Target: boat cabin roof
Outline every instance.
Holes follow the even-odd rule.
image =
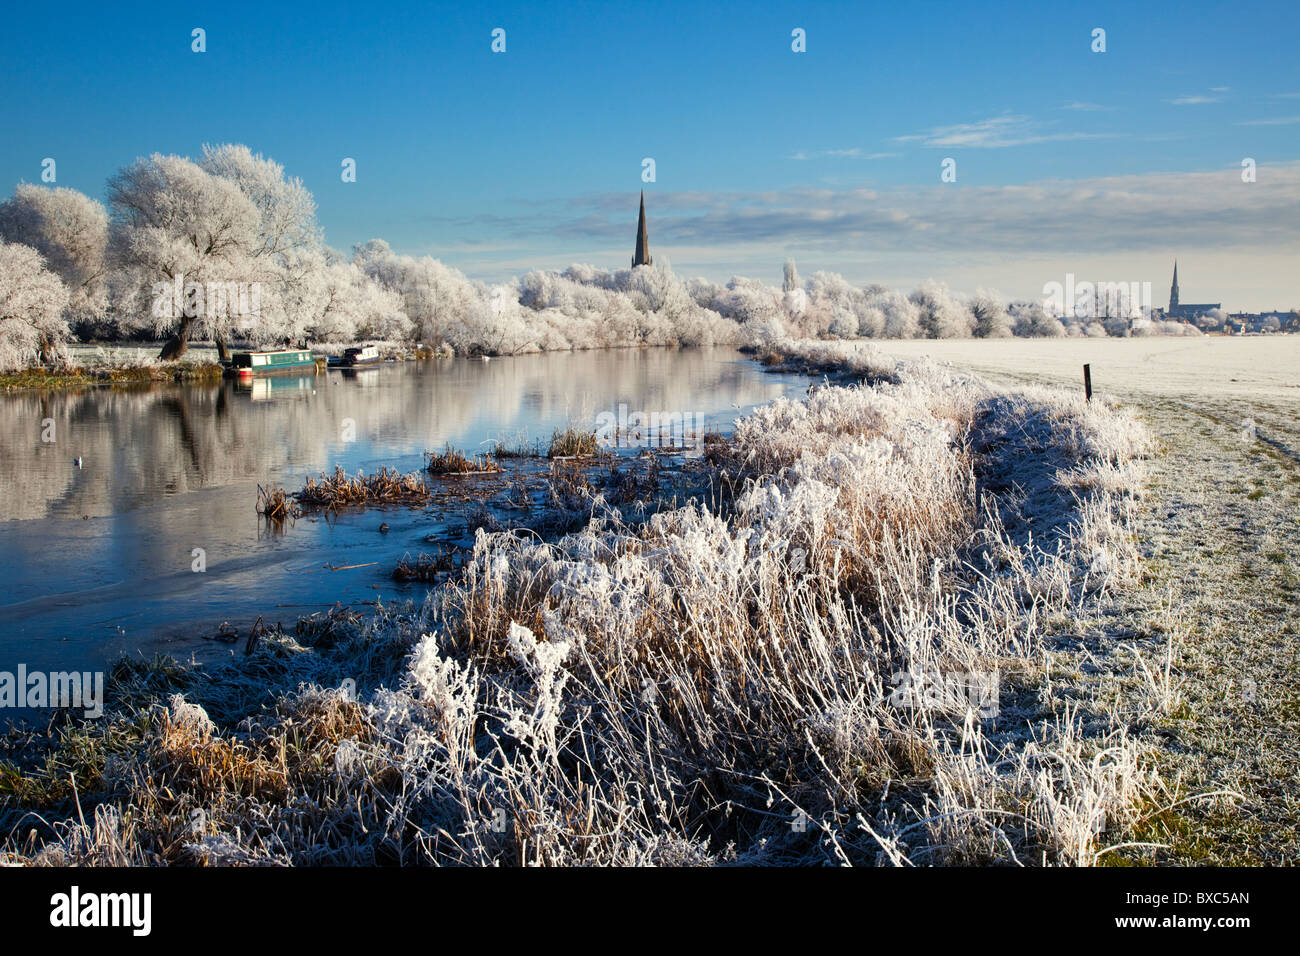
[[[237,367],[246,367],[254,365],[261,365],[274,364],[274,358],[290,358],[304,363],[314,361],[311,349],[292,349],[290,350],[277,350],[238,352],[232,355],[231,364]]]

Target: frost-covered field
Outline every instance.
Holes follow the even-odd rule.
[[[1038,381],[1067,384],[1082,389],[1082,365],[1090,363],[1094,390],[1099,394],[1155,393],[1160,394],[1229,395],[1296,400],[1300,388],[1300,335],[1208,336],[1189,339],[1160,337],[1121,339],[1052,338],[981,340],[903,340],[872,343],[879,355],[893,359],[908,360],[926,356],[974,371],[991,380],[1010,382]]]
[[[9,740],[2,806],[5,855],[22,862],[277,864],[369,863],[538,864],[1091,863],[1153,852],[1133,838],[1173,799],[1131,717],[1161,713],[1171,700],[1158,658],[1148,657],[1120,707],[1112,688],[1069,678],[1083,660],[1059,649],[1060,635],[1095,626],[1097,609],[1138,584],[1140,563],[1129,528],[1151,437],[1127,412],[1069,391],[1036,386],[1006,391],[925,361],[888,371],[864,353],[837,386],[814,389],[805,403],[777,402],[738,423],[733,439],[708,443],[715,488],[708,497],[631,525],[598,503],[589,526],[555,541],[480,532],[470,563],[419,607],[308,619],[226,668],[204,672],[163,662],[119,666],[112,678],[110,718],[45,737]],[[839,361],[822,347],[784,346],[785,360]]]

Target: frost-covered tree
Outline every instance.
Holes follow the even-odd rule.
[[[712,307],[721,314],[743,322],[775,318],[783,312],[783,297],[779,291],[765,285],[760,281],[740,276],[733,276],[714,301]]]
[[[262,299],[263,320],[249,338],[259,345],[287,341],[340,343],[363,339],[402,340],[409,337],[412,323],[402,310],[402,296],[383,288],[358,267],[331,250],[296,248],[281,253],[270,286],[270,293]]]
[[[762,344],[789,337],[790,331],[785,322],[785,303],[783,293],[756,280],[735,275],[715,298],[711,307],[722,316],[740,323],[740,333],[744,341],[756,344]]]
[[[1000,338],[1012,335],[1011,320],[1003,301],[997,293],[979,289],[970,301],[969,310],[974,320],[974,336],[984,338]]]
[[[161,353],[163,360],[181,357],[194,334],[214,335],[221,342],[230,323],[228,315],[216,314],[202,302],[203,291],[218,284],[255,282],[261,277],[252,256],[259,246],[260,211],[235,183],[212,174],[182,156],[155,154],[138,160],[116,173],[107,184],[111,216],[109,260],[117,268],[115,302],[124,326],[171,336]],[[183,288],[184,301],[164,300],[165,287]],[[193,289],[200,290],[196,303]]]
[[[1047,313],[1040,302],[1018,302],[1011,305],[1009,311],[1014,335],[1025,337],[1058,337],[1067,334],[1062,321]]]
[[[685,286],[674,274],[667,257],[662,257],[652,270],[634,270],[629,279],[629,292],[643,294],[649,312],[655,313],[655,321],[650,324],[658,334],[661,341],[647,344],[677,344],[670,330],[676,327],[682,319],[694,311],[696,307]]]
[[[108,215],[102,204],[73,189],[64,187],[50,188],[23,183],[17,186],[12,197],[0,204],[0,239],[32,247],[40,253],[47,268],[59,276],[69,293],[68,318],[70,322],[87,322],[101,317],[107,308],[107,286],[105,280],[105,256],[108,233]]]
[[[783,275],[783,291],[789,293],[801,288],[799,277],[795,261],[793,258],[787,258],[784,264]]]
[[[975,321],[970,312],[961,301],[951,294],[946,285],[930,279],[923,284],[908,297],[918,309],[918,321],[922,335],[931,338],[953,338],[970,337],[974,331]]]
[[[718,314],[715,304],[731,293],[699,278],[684,282],[676,277],[664,259],[652,267],[612,272],[587,265],[572,265],[562,273],[533,271],[519,281],[518,296],[524,321],[532,331],[537,349],[612,347],[636,345],[705,345],[736,340],[739,319],[729,321]]]
[[[330,265],[324,253],[317,249],[296,248],[280,252],[273,263],[267,256],[260,265],[259,276],[262,288],[260,321],[244,332],[249,341],[259,346],[279,343],[304,341],[309,337],[321,337],[319,331],[335,290],[328,275]],[[322,337],[330,341],[349,339],[355,334],[355,328],[341,322],[329,330],[340,334],[340,338],[330,335]]]
[[[1125,337],[1129,336],[1138,320],[1125,316],[1103,317],[1100,321],[1107,334],[1114,337]]]
[[[851,338],[859,336],[859,311],[866,301],[863,293],[837,273],[818,271],[810,278],[802,289],[787,290],[786,299],[790,312],[789,323],[800,337],[817,337],[830,335],[841,338]]]
[[[1210,310],[1204,314],[1195,317],[1195,321],[1198,327],[1207,331],[1219,330],[1225,327],[1228,320],[1227,312],[1220,308]]]
[[[219,146],[204,145],[200,167],[205,171],[235,184],[257,209],[259,214],[258,239],[250,253],[255,257],[273,257],[295,250],[318,249],[322,244],[321,231],[316,218],[316,202],[298,177],[288,178],[281,164],[252,152],[246,145],[224,144]]]
[[[331,265],[326,275],[336,292],[322,317],[322,323],[326,325],[335,320],[350,322],[355,330],[354,338],[390,341],[404,341],[412,338],[414,323],[403,310],[403,301],[400,295],[385,289],[362,272],[355,264],[340,262]]]
[[[890,338],[913,338],[918,336],[920,331],[919,312],[918,308],[907,296],[900,292],[889,290],[880,293],[873,297],[873,302],[885,315],[884,336]]]
[[[14,370],[39,362],[63,364],[67,361],[63,346],[70,332],[64,315],[70,297],[68,291],[58,276],[46,268],[39,252],[30,246],[0,241],[0,370]]]
[[[418,259],[394,253],[386,242],[377,239],[355,246],[352,260],[363,272],[384,288],[401,296],[405,313],[413,324],[413,333],[419,341],[435,344],[447,341],[455,325],[473,310],[488,306],[489,293],[486,287],[471,281],[461,272],[427,256]]]
[[[253,266],[248,278],[274,290],[282,301],[307,300],[318,293],[326,280],[322,273],[326,265],[314,198],[298,178],[287,178],[282,164],[254,153],[245,145],[227,144],[219,146],[205,145],[200,168],[237,186],[243,195],[259,210],[258,238],[249,253]],[[283,309],[262,315],[249,329],[251,340],[268,341],[301,339],[310,320],[299,310]],[[225,359],[224,339],[218,334],[217,343]]]

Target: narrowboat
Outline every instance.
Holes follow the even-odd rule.
[[[236,353],[231,357],[230,372],[245,380],[256,375],[281,373],[290,371],[302,374],[309,368],[315,370],[315,357],[309,349],[247,352]]]
[[[380,353],[378,347],[373,345],[367,345],[360,347],[351,347],[345,350],[342,356],[337,358],[331,358],[330,365],[337,367],[351,367],[364,364],[376,363],[380,361]]]

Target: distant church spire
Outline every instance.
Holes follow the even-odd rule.
[[[1182,303],[1180,299],[1177,264],[1175,259],[1170,295],[1170,305],[1168,311],[1168,316],[1182,320],[1192,320],[1209,314],[1221,309],[1223,303]]]
[[[644,190],[641,194],[640,209],[637,238],[635,252],[632,262],[632,268],[642,265],[648,266],[652,265],[653,261],[649,248],[644,199]]]

